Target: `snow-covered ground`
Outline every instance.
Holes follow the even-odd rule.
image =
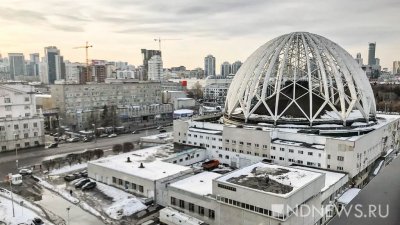
[[[113,205],[109,206],[103,208],[104,212],[111,218],[115,219],[119,219],[123,216],[129,216],[135,213],[148,208],[143,203],[134,196],[119,189],[104,184],[97,182],[97,189],[106,195],[113,199]]]
[[[57,193],[67,200],[75,204],[79,202],[80,201],[76,198],[70,195],[66,190],[59,188],[58,188],[51,184],[46,181],[43,180],[39,178],[36,178],[40,180],[39,181],[38,183],[44,187],[48,189]]]
[[[14,204],[14,209],[15,217],[13,217],[13,211],[11,197],[11,192],[1,192],[0,197],[0,221],[4,222],[8,225],[31,224],[32,220],[36,217],[41,218],[45,224],[53,224],[43,218],[46,216],[40,208],[35,206],[21,197],[17,195],[13,194]],[[21,202],[23,202],[22,207]]]
[[[71,166],[65,166],[58,169],[53,169],[55,170],[50,171],[49,175],[58,175],[71,172],[74,171],[81,170],[87,168],[87,163],[82,163],[80,164],[75,164]]]

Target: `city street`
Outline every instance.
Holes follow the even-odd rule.
[[[18,156],[15,155],[15,151],[0,153],[0,177],[4,178],[8,173],[17,173],[16,164],[16,159],[18,159],[19,168],[31,165],[38,164],[43,160],[53,158],[62,155],[70,153],[82,151],[86,149],[90,149],[99,148],[104,150],[112,148],[113,145],[118,144],[122,144],[125,142],[138,142],[140,137],[157,134],[159,133],[159,130],[153,129],[148,130],[144,130],[137,134],[122,134],[112,138],[104,137],[106,138],[97,138],[97,142],[86,142],[64,143],[59,144],[58,148],[47,149],[43,147],[28,149],[24,150],[22,149],[18,151]],[[164,128],[169,132],[173,130],[172,125]]]

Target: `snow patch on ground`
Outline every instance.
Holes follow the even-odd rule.
[[[67,173],[74,171],[81,170],[87,168],[87,163],[82,163],[80,164],[75,164],[71,166],[67,166],[59,168],[60,169],[55,169],[50,172],[49,175],[57,175]]]
[[[105,212],[110,218],[117,219],[121,219],[122,216],[129,216],[135,213],[146,209],[147,207],[133,195],[125,192],[119,189],[104,184],[97,182],[97,189],[109,197],[113,198],[113,205],[103,208]]]
[[[49,190],[57,193],[67,200],[75,204],[78,203],[79,203],[79,199],[76,198],[70,195],[66,190],[59,188],[56,187],[46,181],[43,180],[39,178],[36,178],[40,180],[39,181],[38,183]]]
[[[373,173],[375,176],[377,175],[381,168],[384,162],[384,160],[382,160],[376,168]]]
[[[50,222],[44,219],[45,215],[41,209],[33,205],[29,202],[21,197],[17,195],[13,194],[14,203],[14,207],[15,217],[13,217],[12,209],[11,192],[0,192],[0,221],[4,222],[8,225],[31,224],[32,220],[36,217],[41,218],[45,224],[53,225]],[[23,201],[23,205],[21,207],[20,202]]]

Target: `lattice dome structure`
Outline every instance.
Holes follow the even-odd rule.
[[[238,121],[249,123],[269,122],[275,125],[289,123],[313,125],[324,123],[335,123],[345,125],[355,121],[367,121],[375,119],[376,109],[373,92],[365,73],[355,61],[351,55],[337,44],[321,36],[305,32],[296,32],[280,36],[268,42],[256,50],[243,64],[233,79],[227,94],[224,119],[229,122]]]

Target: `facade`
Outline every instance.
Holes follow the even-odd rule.
[[[153,55],[148,62],[148,80],[156,81],[160,81],[164,80],[163,71],[163,63],[160,55]]]
[[[170,123],[172,120],[172,113],[173,109],[171,104],[162,104],[161,93],[161,86],[160,82],[143,82],[134,81],[126,83],[124,82],[115,83],[111,83],[79,85],[69,84],[51,85],[51,94],[54,101],[59,109],[60,115],[63,119],[63,125],[69,125],[74,129],[83,129],[89,127],[94,123],[101,124],[100,116],[105,105],[109,108],[114,107],[116,115],[114,126],[118,124],[127,128],[141,126],[156,126],[157,124]]]
[[[228,90],[232,81],[233,77],[229,76],[225,77],[221,76],[210,76],[205,79],[207,80],[206,81],[204,87],[203,97],[205,101],[210,103],[222,106],[224,104]]]
[[[8,54],[9,60],[9,65],[10,79],[13,80],[18,76],[22,76],[26,75],[25,59],[23,54],[21,53],[10,53]]]
[[[361,53],[357,53],[357,55],[355,59],[357,64],[361,67],[363,66],[363,58],[361,57]]]
[[[400,74],[400,61],[394,61],[393,64],[393,71],[392,69],[393,75]]]
[[[376,65],[375,56],[376,47],[376,43],[369,43],[368,59],[368,65],[372,66],[375,65]]]
[[[32,86],[16,84],[11,85],[7,84],[0,84],[0,151],[9,151],[22,148],[26,148],[44,145],[44,120],[41,111],[36,111],[35,92]]]
[[[63,79],[62,78],[62,64],[64,64],[63,60],[60,57],[60,50],[56,49],[58,48],[54,46],[48,46],[50,47],[45,47],[45,61],[47,69],[46,72],[47,80],[43,80],[44,83],[50,84],[54,84],[55,80]]]
[[[143,56],[143,76],[139,79],[141,80],[145,80],[145,81],[149,79],[148,75],[149,69],[149,61],[153,56],[157,55],[161,57],[161,51],[157,50],[153,50],[141,49],[141,52]]]
[[[79,84],[80,82],[80,70],[79,68],[83,66],[81,63],[72,63],[68,61],[65,63],[66,71],[66,76],[65,81],[66,83]]]
[[[215,57],[211,55],[207,55],[204,60],[204,74],[207,78],[209,76],[214,76],[216,75],[215,70]]]
[[[234,74],[234,76],[242,65],[242,62],[240,61],[235,61],[232,65],[232,69],[231,74]]]
[[[230,63],[228,62],[223,62],[225,63],[221,64],[221,68],[220,75],[225,77],[228,76],[232,73],[232,67]]]
[[[196,106],[196,102],[195,99],[191,98],[186,98],[187,97],[183,98],[178,98],[174,99],[173,106],[174,104],[174,110],[183,109],[187,109],[194,108]]]
[[[40,60],[39,53],[33,53],[31,54],[30,55],[30,60],[27,65],[28,66],[29,64],[29,71],[27,68],[27,75],[30,76],[38,77],[39,76],[39,72]]]

